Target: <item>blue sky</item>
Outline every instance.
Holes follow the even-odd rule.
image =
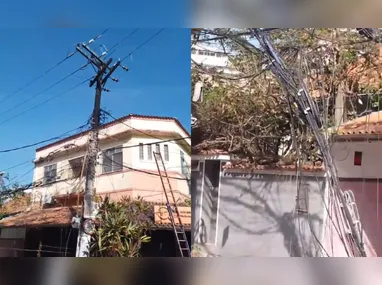
[[[186,29],[164,29],[161,33],[126,59],[123,64],[129,67],[130,71],[126,72],[120,69],[114,74],[121,81],[117,83],[109,81],[106,87],[112,91],[103,93],[102,107],[111,112],[115,118],[131,113],[177,117],[185,127],[190,131],[190,31]],[[30,144],[60,135],[81,125],[89,118],[93,107],[94,89],[85,84],[23,115],[3,124],[1,122],[16,115],[45,100],[79,83],[94,74],[93,68],[89,67],[25,104],[8,112],[4,112],[9,109],[43,90],[86,63],[85,59],[78,53],[33,84],[0,105],[0,150],[8,149]],[[87,41],[105,29],[2,29],[2,44],[0,48],[0,57],[2,64],[2,87],[0,91],[0,100],[32,80],[64,58],[68,54],[74,50],[77,43]],[[123,42],[111,55],[112,58],[124,57],[161,29],[140,29]],[[35,147],[8,153],[0,153],[0,171],[25,161],[34,159]],[[135,29],[111,29],[91,46],[99,53],[101,44],[109,48]],[[34,167],[30,163],[8,171],[10,176],[14,181],[31,182],[33,171],[20,178]]]
[[[13,0],[11,1],[3,1],[0,11],[0,26],[5,27],[51,27],[55,28],[60,27],[70,28],[101,27],[106,25],[111,27],[130,28],[138,27],[147,28],[170,27],[189,27],[191,16],[191,1],[168,0],[164,1],[151,0],[137,1],[115,0],[107,1],[91,0],[73,1],[75,0],[57,1],[40,0],[37,6],[35,1],[19,0]]]

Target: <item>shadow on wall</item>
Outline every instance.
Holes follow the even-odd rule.
[[[217,238],[215,250],[206,252],[213,256],[271,256],[280,257],[284,256],[297,257],[305,256],[310,257],[318,256],[322,248],[319,241],[324,210],[323,201],[325,186],[324,180],[318,181],[316,177],[309,178],[305,177],[303,182],[308,185],[307,190],[309,194],[306,198],[309,202],[308,212],[297,214],[295,210],[296,206],[297,186],[295,177],[288,175],[253,175],[248,178],[222,177],[220,190],[219,213],[217,228]],[[214,206],[214,196],[209,193],[203,193],[202,213],[200,221],[193,234],[197,234],[201,244],[214,243],[215,234],[211,240],[207,233],[213,233],[208,227],[213,228],[207,221],[214,222],[214,215],[211,210]]]

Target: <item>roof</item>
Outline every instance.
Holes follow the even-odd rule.
[[[21,195],[5,203],[0,208],[0,214],[10,215],[26,211],[30,206],[31,197],[30,193],[25,195]]]
[[[227,151],[219,149],[203,149],[199,150],[193,150],[193,154],[196,155],[229,155],[229,153]]]
[[[71,225],[72,218],[76,216],[77,212],[81,212],[81,207],[71,207],[67,206],[65,207],[58,207],[42,209],[26,211],[15,215],[4,218],[0,220],[0,228],[13,227],[35,227],[58,226],[66,226]],[[172,228],[171,223],[158,223],[153,225],[153,229],[161,229]],[[155,205],[163,205],[163,203],[149,203]],[[191,228],[189,224],[184,225],[187,229]]]
[[[142,119],[153,120],[172,121],[176,123],[187,135],[188,136],[190,136],[189,132],[188,132],[180,122],[179,120],[173,117],[153,116],[143,115],[133,114],[129,114],[129,115],[119,118],[115,120],[102,125],[101,130],[112,126],[122,122],[129,119]],[[49,148],[58,144],[66,142],[77,138],[85,135],[90,132],[87,130],[65,138],[65,139],[60,140],[43,146],[36,149],[36,152]],[[144,130],[145,134],[147,132],[155,132],[152,130]]]
[[[289,164],[285,165],[281,164],[265,165],[252,165],[248,163],[244,163],[243,162],[239,163],[228,163],[223,166],[224,169],[235,171],[233,170],[249,170],[247,171],[254,170],[277,170],[292,171],[296,171],[296,164]],[[313,163],[307,163],[301,166],[303,171],[316,172],[321,172],[325,170],[323,164],[319,163],[311,164]]]
[[[22,227],[53,226],[57,226],[70,225],[73,217],[75,216],[77,212],[76,208],[72,207],[57,207],[51,208],[28,211],[12,216],[0,220],[0,227]]]
[[[340,135],[344,135],[367,134],[382,134],[382,111],[374,112],[367,115],[349,121],[341,125],[336,133],[336,134]]]
[[[285,164],[281,163],[269,165],[254,165],[248,162],[238,161],[233,160],[226,163],[222,168],[229,170],[245,170],[249,171],[254,170],[275,170],[296,171],[296,164]],[[194,155],[207,155],[205,156],[212,155],[210,156],[217,155],[230,155],[227,151],[219,149],[210,149],[208,150],[196,150]],[[311,164],[313,163],[309,163],[302,165],[302,170],[305,171],[320,172],[325,170],[324,166],[320,163]]]

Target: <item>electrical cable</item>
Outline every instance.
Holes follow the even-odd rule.
[[[32,100],[48,91],[57,85],[64,81],[78,72],[82,70],[88,66],[88,64],[85,65],[80,67],[53,84],[46,88],[42,91],[33,95],[30,97],[21,102],[6,110],[1,112],[1,115],[7,114],[8,112],[12,111],[17,108],[27,103]]]
[[[118,162],[114,160],[110,157],[105,154],[104,153],[104,157],[106,157],[109,161],[118,165],[126,168],[130,170],[146,174],[155,176],[159,176],[161,175],[151,172],[134,168],[126,165],[122,163]],[[177,180],[188,181],[188,179],[187,178],[173,177],[169,176],[168,178]]]
[[[133,53],[137,51],[152,40],[156,37],[162,32],[166,29],[164,28],[161,29],[137,47],[127,55],[123,58],[122,58],[121,62],[122,62],[127,58],[133,54]]]
[[[295,80],[291,73],[286,66],[275,50],[267,35],[259,34],[256,29],[252,29],[256,38],[262,47],[266,57],[270,59],[273,63],[271,70],[279,80],[287,91],[288,95],[292,97],[295,103],[296,103],[305,119],[312,130],[324,160],[324,164],[327,168],[331,181],[338,198],[342,203],[344,205],[345,217],[348,220],[352,230],[353,236],[356,240],[357,246],[361,256],[366,256],[363,246],[360,242],[359,234],[351,221],[351,214],[345,203],[344,197],[339,185],[339,182],[336,170],[331,155],[328,151],[329,147],[327,142],[323,138],[319,128],[322,126],[320,115],[317,106],[310,96],[302,79]]]
[[[5,120],[1,121],[0,120],[0,125],[2,125],[23,115],[55,99],[62,95],[71,91],[88,82],[93,78],[91,77],[77,84],[62,92],[57,94],[54,96],[47,99],[36,105],[9,118]]]
[[[30,163],[33,161],[28,160],[26,161],[25,161],[21,163],[15,165],[7,168],[5,169],[0,170],[0,172],[5,172],[9,170],[11,170],[20,166],[22,166],[28,163]]]
[[[30,86],[37,81],[48,74],[59,66],[77,53],[77,51],[74,51],[66,56],[65,58],[61,60],[57,63],[29,82],[18,89],[14,92],[6,96],[2,99],[0,101],[0,105],[15,95],[22,91],[26,88]],[[89,40],[88,44],[92,43],[105,34],[109,29],[105,29],[103,32],[94,37],[90,40]]]
[[[82,129],[88,125],[83,125],[81,126],[76,128],[72,130],[68,131],[61,135],[48,139],[34,143],[30,144],[15,148],[10,149],[0,150],[0,153],[7,153],[24,149],[32,147],[49,142],[57,140],[62,139],[63,136],[65,136],[70,133]]]
[[[140,29],[138,28],[135,29],[123,38],[120,41],[115,44],[109,49],[108,48],[107,55],[104,57],[106,58],[110,56],[112,51],[118,47],[120,45],[127,39],[132,35],[138,31]]]
[[[173,139],[165,141],[162,140],[162,139],[147,133],[146,132],[139,129],[137,129],[131,126],[126,124],[125,122],[121,122],[121,123],[129,128],[130,128],[143,134],[150,137],[160,140],[162,142],[169,142],[179,140],[183,140],[191,138],[190,136],[177,139]],[[115,120],[119,120],[110,114],[110,113],[103,110],[103,114],[104,113],[110,117]],[[150,143],[146,145],[154,144],[155,143]]]

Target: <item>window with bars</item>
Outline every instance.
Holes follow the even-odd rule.
[[[139,158],[140,160],[144,160],[144,147],[143,143],[139,143]]]
[[[165,145],[164,146],[164,157],[165,161],[169,161],[169,148],[167,144]]]
[[[152,160],[153,151],[152,150],[152,145],[150,144],[151,145],[147,145],[147,158],[148,160]]]
[[[113,148],[109,149],[108,149],[103,152],[103,173],[107,173],[119,171],[123,169],[123,155],[122,148],[121,146]]]
[[[46,184],[51,183],[56,181],[57,177],[57,164],[53,164],[44,167],[44,184]]]

